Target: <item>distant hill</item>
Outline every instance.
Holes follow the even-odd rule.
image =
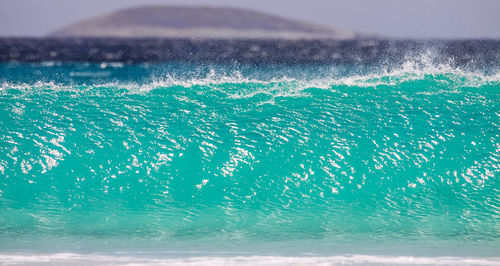
[[[120,10],[109,14],[88,19],[60,29],[50,34],[49,37],[106,37],[129,38],[178,38],[221,39],[322,39],[326,38],[337,39],[350,39],[357,36],[353,33],[341,31],[331,28],[284,18],[255,11],[235,8],[207,7],[157,6],[146,6]]]

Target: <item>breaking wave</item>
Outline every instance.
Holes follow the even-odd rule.
[[[0,87],[0,240],[38,234],[47,237],[128,237],[172,242],[196,240],[217,241],[266,241],[298,239],[317,239],[329,243],[349,242],[357,239],[433,241],[437,240],[498,242],[500,233],[500,186],[498,178],[500,163],[500,74],[458,70],[445,65],[436,66],[409,61],[399,68],[363,73],[340,74],[339,69],[304,67],[291,74],[278,71],[271,74],[257,66],[243,71],[218,72],[213,67],[196,77],[179,72],[156,75],[151,79],[124,78],[112,81],[77,80],[83,75],[74,75],[76,66],[16,66],[36,73],[32,68],[56,68],[62,78],[70,77],[70,81],[4,81]],[[339,263],[382,263],[452,264],[453,258],[407,258],[339,257],[335,258],[302,258],[298,263],[333,259]],[[128,75],[131,70],[125,65],[109,71],[111,77]]]

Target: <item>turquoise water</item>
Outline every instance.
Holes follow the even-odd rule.
[[[394,68],[382,70],[366,66],[239,66],[84,64],[5,64],[1,65],[0,93],[0,249],[4,252],[96,252],[104,250],[201,252],[205,255],[229,250],[246,254],[298,255],[307,252],[320,255],[349,254],[452,256],[478,256],[495,257],[500,245],[500,75],[494,71],[461,70],[444,65],[436,66],[408,62]],[[15,260],[5,255],[0,261]],[[388,260],[380,263],[404,263]]]

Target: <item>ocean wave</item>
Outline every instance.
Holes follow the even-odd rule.
[[[0,238],[10,234],[98,235],[102,237],[124,236],[174,241],[194,238],[220,241],[288,239],[324,239],[331,242],[360,238],[391,241],[399,239],[473,241],[498,242],[500,211],[499,187],[500,151],[498,129],[500,124],[499,75],[461,70],[445,65],[433,65],[411,61],[391,70],[370,71],[366,74],[336,74],[330,69],[318,74],[313,67],[306,67],[302,76],[272,74],[265,78],[267,71],[255,66],[254,75],[213,70],[198,76],[162,73],[166,78],[153,77],[148,83],[125,79],[101,83],[75,79],[70,82],[3,82],[0,91],[0,175]],[[64,67],[65,75],[81,66]],[[128,74],[127,65],[116,69]]]

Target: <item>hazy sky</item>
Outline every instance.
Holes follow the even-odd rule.
[[[151,4],[163,4],[246,7],[282,16],[336,27],[342,29],[375,34],[390,37],[405,38],[409,37],[424,38],[500,38],[500,0],[0,0],[0,36],[42,36],[62,26],[90,17],[106,13],[120,8]]]

